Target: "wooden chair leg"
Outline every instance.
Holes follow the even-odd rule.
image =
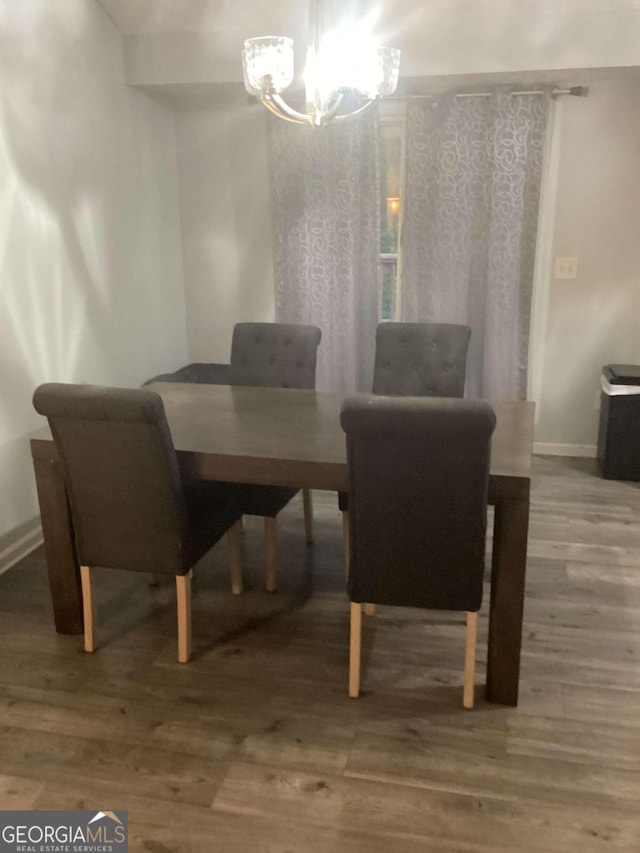
[[[241,554],[242,544],[242,529],[241,520],[238,520],[229,530],[227,534],[227,538],[229,550],[229,559],[232,593],[238,595],[242,593],[243,589],[242,564]]]
[[[275,567],[276,551],[277,529],[276,517],[264,517],[265,554],[266,563],[265,576],[265,586],[267,591],[274,592],[276,587],[276,571]]]
[[[350,611],[350,653],[349,676],[349,698],[358,698],[360,693],[361,647],[362,607],[360,603],[351,602]]]
[[[466,612],[466,619],[465,667],[464,672],[463,706],[468,709],[474,708],[474,691],[476,652],[477,630],[477,612]]]
[[[349,519],[349,515],[348,510],[342,510],[343,530],[343,541],[344,557],[345,577],[347,581],[349,576],[350,554],[350,542]]]
[[[313,519],[312,498],[311,491],[305,488],[303,491],[303,503],[305,527],[305,535],[307,544],[313,544]]]
[[[178,628],[178,661],[181,663],[187,663],[191,655],[192,625],[191,627],[191,584],[192,574],[191,570],[184,575],[176,575],[176,582],[177,604]]]
[[[370,617],[375,615],[376,611],[376,605],[371,603],[365,603],[364,606],[364,611],[365,615],[370,616]]]
[[[87,652],[93,652],[95,648],[94,639],[94,606],[91,582],[91,567],[82,565],[84,566],[80,566],[83,608],[84,630],[84,650]]]

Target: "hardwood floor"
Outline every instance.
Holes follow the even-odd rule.
[[[54,633],[41,548],[0,578],[0,808],[129,809],[130,851],[153,853],[256,851],[398,853],[461,851],[561,853],[640,850],[640,484],[602,481],[592,460],[536,458],[533,490],[520,704],[516,710],[485,703],[479,686],[474,711],[463,710],[464,616],[379,607],[363,624],[363,680],[360,700],[347,698],[349,606],[344,591],[341,519],[335,495],[314,493],[314,546],[306,546],[301,499],[279,515],[277,593],[264,593],[262,519],[245,519],[245,593],[231,596],[226,549],[222,545],[198,567],[193,587],[193,661],[186,666],[176,663],[175,582],[149,588],[147,576],[95,570],[97,652],[84,654],[81,639]],[[487,597],[479,621],[477,684],[484,680]]]

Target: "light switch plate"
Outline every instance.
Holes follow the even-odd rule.
[[[556,257],[554,264],[554,279],[576,280],[577,276],[577,257]]]

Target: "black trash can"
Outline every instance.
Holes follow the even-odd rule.
[[[613,365],[604,366],[601,379],[602,388],[597,457],[603,477],[607,479],[640,481],[640,365]]]

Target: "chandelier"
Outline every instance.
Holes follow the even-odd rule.
[[[360,113],[372,104],[376,99],[394,94],[398,82],[400,50],[379,46],[355,32],[349,34],[336,32],[325,34],[323,29],[322,0],[310,0],[309,15],[309,27],[310,35],[305,72],[306,107],[304,112],[298,111],[285,102],[280,93],[292,84],[294,73],[294,51],[292,38],[268,36],[248,39],[244,43],[242,55],[245,88],[276,116],[287,121],[319,127],[331,121],[343,120]]]

